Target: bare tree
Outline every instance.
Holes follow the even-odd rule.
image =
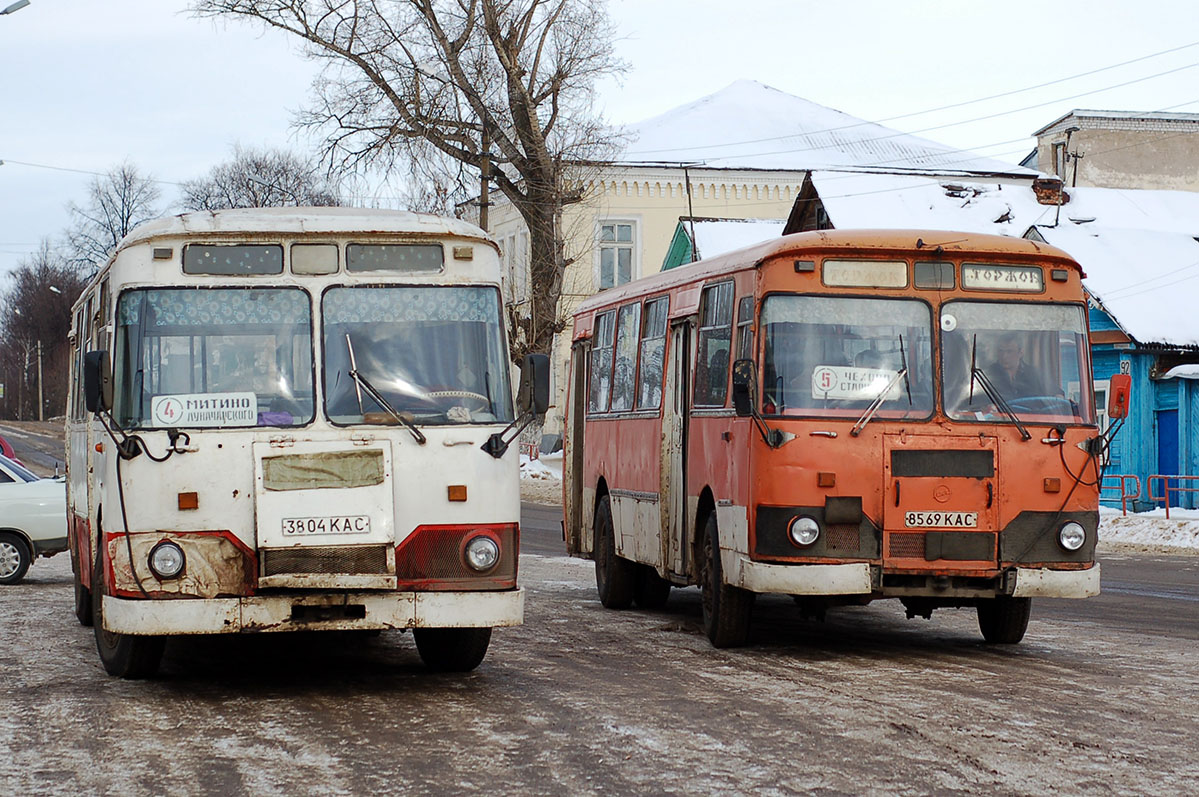
[[[94,269],[105,262],[125,235],[140,223],[155,218],[161,211],[158,205],[161,192],[155,180],[149,176],[143,176],[133,164],[126,162],[110,170],[107,174],[93,178],[88,187],[88,198],[85,205],[79,206],[72,202],[68,206],[72,216],[72,223],[66,232],[71,262]]]
[[[557,310],[567,260],[560,225],[563,205],[580,200],[578,166],[609,156],[613,142],[607,129],[590,109],[596,79],[623,69],[612,50],[613,31],[602,0],[198,0],[192,7],[201,17],[232,16],[253,19],[303,39],[310,58],[325,60],[326,68],[314,86],[314,100],[299,122],[325,134],[324,155],[332,167],[350,170],[368,168],[392,170],[399,162],[429,168],[444,164],[452,178],[454,169],[489,170],[494,183],[521,215],[529,230],[531,279],[536,288],[530,314],[512,316],[515,360],[528,351],[548,351],[554,334],[565,325]]]
[[[184,210],[214,210],[232,208],[299,206],[334,206],[342,204],[335,186],[312,165],[294,153],[279,149],[257,149],[235,146],[232,159],[211,169],[207,176],[183,183],[181,204]]]
[[[64,254],[44,239],[38,249],[31,255],[21,260],[11,275],[10,286],[0,299],[0,326],[4,330],[0,345],[0,373],[6,386],[4,409],[8,416],[17,418],[38,417],[37,399],[39,391],[43,399],[42,409],[50,415],[57,415],[65,408],[70,350],[68,338],[71,321],[71,307],[85,285],[85,280]],[[39,359],[41,380],[38,384]]]

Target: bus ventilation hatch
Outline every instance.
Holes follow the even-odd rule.
[[[284,549],[261,549],[261,576],[269,576],[291,574],[355,574],[388,575],[387,545],[372,546],[300,548]]]

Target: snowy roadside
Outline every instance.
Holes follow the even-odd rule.
[[[1168,520],[1163,509],[1125,516],[1118,510],[1102,508],[1100,514],[1099,550],[1107,552],[1135,552],[1183,555],[1199,555],[1199,510],[1172,509]],[[523,501],[549,505],[562,505],[562,452],[557,452],[532,460],[521,454],[521,496]]]

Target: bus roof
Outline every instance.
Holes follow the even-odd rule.
[[[860,253],[864,250],[886,253],[925,251],[931,256],[938,246],[949,257],[999,255],[1031,258],[1036,257],[1058,260],[1082,274],[1080,266],[1064,251],[1040,242],[1006,236],[926,230],[826,230],[791,234],[643,278],[589,297],[575,309],[575,316],[587,315],[598,308],[621,302],[628,298],[666,290],[745,268],[756,267],[767,259],[788,254],[827,253],[843,250]]]
[[[287,207],[283,208],[257,208],[191,212],[150,221],[135,228],[118,245],[118,251],[128,246],[166,237],[247,233],[392,233],[419,236],[448,236],[475,239],[496,245],[495,241],[481,229],[464,221],[408,211],[335,207]]]

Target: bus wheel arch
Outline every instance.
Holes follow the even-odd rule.
[[[160,636],[138,636],[111,632],[106,629],[103,613],[103,569],[104,557],[101,551],[97,549],[92,570],[91,613],[97,649],[102,664],[108,674],[126,679],[140,679],[152,677],[158,670],[166,640]]]
[[[597,487],[597,498],[593,526],[593,554],[597,591],[602,605],[609,609],[626,609],[631,606],[634,598],[637,573],[637,568],[635,563],[618,555],[615,543],[615,527],[610,496],[606,485],[602,481]]]

